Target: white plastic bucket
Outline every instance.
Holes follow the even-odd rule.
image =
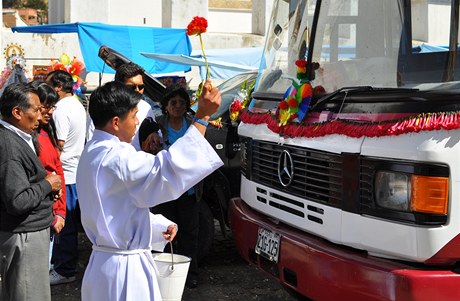
[[[156,268],[155,269],[160,290],[163,301],[180,301],[182,298],[191,258],[177,254],[165,253],[153,253],[153,257]]]

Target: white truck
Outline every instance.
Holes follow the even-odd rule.
[[[460,58],[458,49],[460,10],[458,0],[275,0],[260,72],[250,106],[242,114],[238,131],[241,141],[241,195],[230,202],[229,217],[233,238],[239,252],[246,260],[272,276],[295,294],[318,300],[460,300]],[[297,73],[296,60],[307,61],[307,78],[314,89],[305,117],[301,120],[294,115],[285,125],[280,118],[281,102]]]

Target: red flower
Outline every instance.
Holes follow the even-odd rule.
[[[66,67],[64,66],[65,65],[59,62],[58,62],[54,64],[53,64],[52,68],[54,69],[52,70],[66,70]]]
[[[242,108],[241,101],[237,100],[233,101],[230,107],[230,110],[234,112],[239,112]]]
[[[293,108],[297,107],[297,100],[294,98],[290,98],[292,99],[289,99],[288,103],[289,107]]]
[[[195,16],[192,21],[191,21],[187,27],[187,35],[191,36],[192,35],[199,35],[205,32],[208,26],[208,23],[206,19],[202,17]]]
[[[71,62],[70,71],[69,73],[72,75],[79,75],[82,71],[84,69],[84,65],[82,61],[77,60],[74,58],[75,59]]]
[[[206,80],[210,78],[210,71],[206,55],[204,49],[204,47],[202,37],[202,33],[206,32],[207,27],[208,23],[206,19],[202,17],[195,16],[192,20],[187,27],[186,31],[187,35],[191,36],[192,35],[198,35],[200,39],[200,43],[206,67]],[[201,94],[202,92],[202,88],[204,84],[204,80],[199,86],[197,91],[196,92],[197,99]]]
[[[289,106],[287,102],[285,101],[281,101],[280,104],[280,109],[283,110],[287,110]]]

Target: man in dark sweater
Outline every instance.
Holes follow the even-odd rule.
[[[49,250],[50,226],[53,220],[52,207],[55,198],[62,193],[60,175],[48,175],[38,159],[34,149],[31,135],[37,127],[41,116],[41,106],[37,92],[33,87],[27,84],[20,83],[8,86],[4,91],[0,99],[0,112],[2,116],[0,120],[0,300],[51,300],[50,288],[48,278],[49,266],[48,262]]]

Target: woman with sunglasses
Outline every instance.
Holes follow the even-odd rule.
[[[191,261],[186,282],[186,286],[190,288],[197,288],[198,268],[197,260],[198,242],[199,218],[199,201],[201,197],[202,187],[202,183],[200,182],[177,199],[170,202],[161,204],[152,208],[152,212],[156,214],[161,214],[167,218],[176,222],[180,230],[176,236],[174,252],[190,257]],[[186,90],[182,87],[178,85],[172,85],[166,89],[165,94],[161,102],[163,115],[156,119],[162,131],[164,143],[162,147],[167,148],[178,139],[183,136],[189,127],[193,122],[192,116],[187,113],[190,111],[190,98]]]
[[[62,186],[65,187],[64,175],[62,165],[60,158],[60,153],[62,150],[59,146],[56,134],[56,130],[52,115],[55,108],[55,105],[59,98],[54,89],[44,82],[39,80],[31,82],[31,84],[38,92],[41,105],[41,113],[42,117],[39,121],[39,126],[36,133],[38,140],[34,141],[36,152],[41,162],[48,174],[54,173],[61,176]],[[53,203],[53,211],[54,219],[51,225],[51,233],[50,260],[52,252],[53,242],[55,234],[59,234],[65,225],[66,209],[66,200],[65,189],[63,189],[60,197]]]

